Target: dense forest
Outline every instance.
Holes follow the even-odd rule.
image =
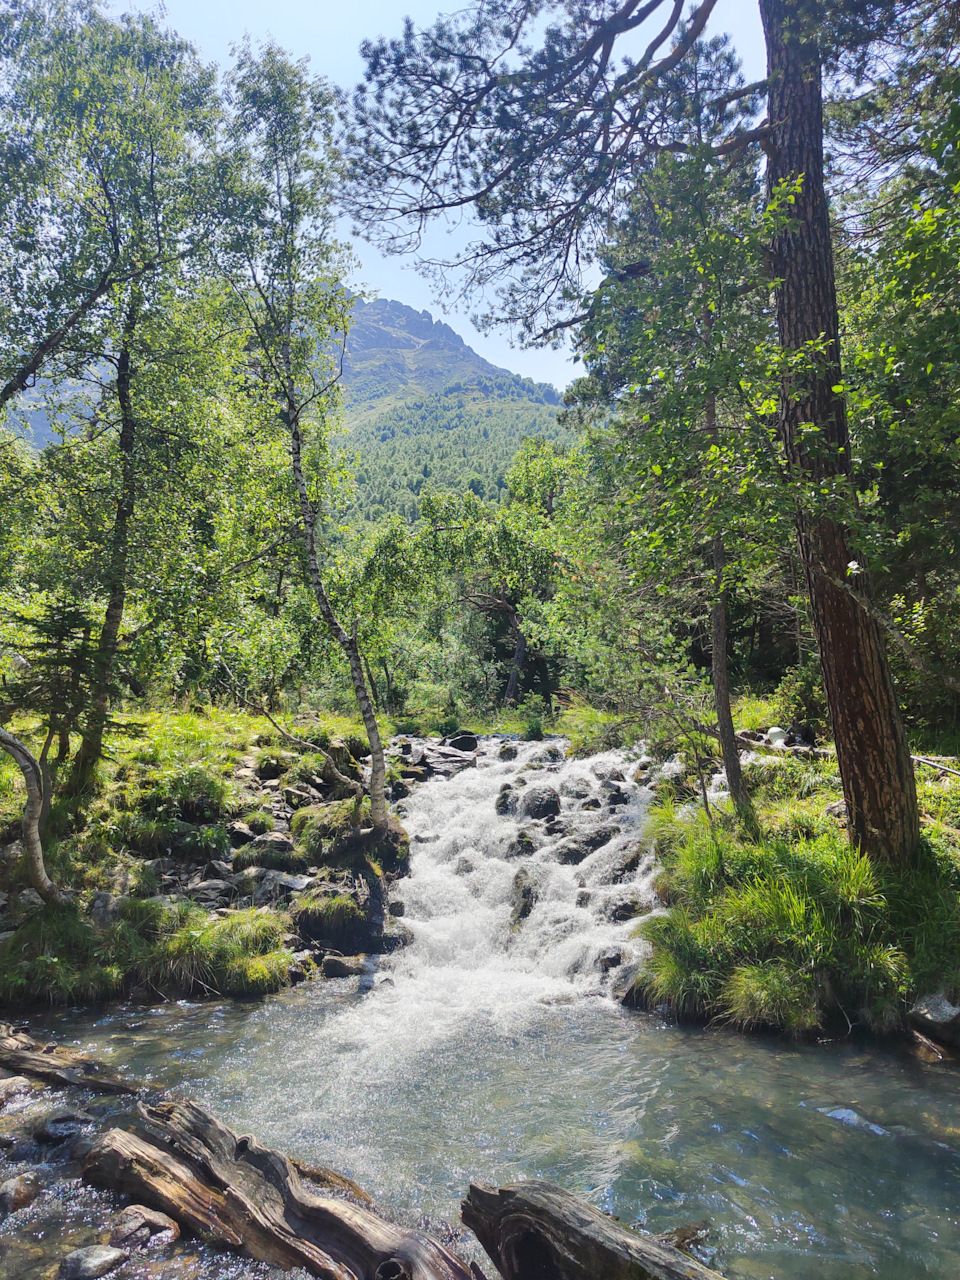
[[[946,763],[960,740],[960,77],[955,9],[925,0],[818,4],[761,0],[770,74],[747,85],[728,39],[705,34],[712,0],[673,13],[645,49],[630,42],[657,4],[499,0],[365,47],[366,79],[350,98],[275,45],[242,42],[222,75],[159,18],[55,0],[4,7],[0,32],[3,168],[0,274],[0,620],[3,872],[11,898],[0,946],[0,998],[98,998],[143,983],[264,991],[287,980],[289,921],[240,911],[211,923],[198,907],[166,909],[157,897],[160,852],[224,862],[229,822],[268,823],[230,792],[230,769],[245,750],[292,789],[311,779],[338,816],[305,817],[275,868],[302,869],[310,833],[353,866],[361,853],[383,869],[403,863],[406,837],[387,805],[399,780],[384,748],[392,734],[489,728],[570,735],[576,750],[638,744],[677,761],[652,810],[666,911],[642,925],[653,951],[632,996],[689,1015],[809,1032],[840,1016],[882,1030],[903,1026],[911,1000],[931,990],[960,995],[960,796]],[[350,346],[353,260],[331,231],[342,210],[387,249],[412,252],[428,220],[470,206],[477,238],[447,270],[528,343],[572,338],[583,372],[563,396],[488,366],[460,368],[456,334],[406,344]],[[814,750],[772,769],[740,757],[772,725]],[[88,908],[123,878],[122,913],[97,933]],[[723,764],[727,800],[710,802],[705,779]],[[41,412],[50,440],[36,449],[26,427]]]

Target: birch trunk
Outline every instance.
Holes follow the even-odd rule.
[[[45,868],[40,831],[44,800],[43,772],[39,763],[25,745],[4,729],[0,727],[0,748],[11,756],[21,771],[25,782],[27,797],[22,820],[22,838],[25,862],[31,887],[47,902],[63,904],[69,901],[69,896],[57,887],[50,879]]]

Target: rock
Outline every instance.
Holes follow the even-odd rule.
[[[167,876],[176,871],[178,865],[176,861],[170,857],[163,856],[145,861],[144,865],[159,876]]]
[[[601,802],[599,798],[595,797],[591,797],[583,802],[579,808],[584,811],[597,810],[601,808]]]
[[[620,789],[616,789],[611,791],[607,797],[607,807],[617,807],[627,805],[630,798],[628,794]]]
[[[560,796],[552,786],[535,786],[528,789],[524,794],[520,802],[520,808],[523,813],[532,818],[537,819],[551,817],[560,813]]]
[[[541,751],[531,762],[535,765],[544,765],[561,763],[564,759],[564,752],[558,747],[554,745],[550,745]]]
[[[265,869],[254,894],[254,904],[258,906],[278,900],[288,901],[293,896],[303,892],[314,883],[313,877]]]
[[[777,726],[772,726],[767,730],[766,737],[770,746],[780,747],[786,745],[787,733],[783,728]]]
[[[165,1214],[141,1205],[133,1204],[126,1207],[115,1221],[111,1234],[109,1243],[112,1248],[139,1248],[152,1239],[157,1243],[168,1243],[180,1238],[180,1228],[177,1222]],[[163,1240],[156,1239],[162,1236]]]
[[[826,815],[846,820],[846,804],[845,800],[841,799],[826,806],[824,811]]]
[[[255,858],[263,851],[273,856],[292,853],[294,845],[293,837],[287,832],[277,831],[272,831],[255,837],[252,843],[252,853]]]
[[[256,837],[254,831],[244,822],[237,820],[229,823],[226,828],[229,836],[231,847],[237,848],[252,842]]]
[[[127,1261],[129,1254],[128,1250],[102,1245],[95,1245],[72,1251],[62,1260],[59,1271],[59,1280],[97,1280]]]
[[[282,788],[282,795],[285,802],[291,809],[303,808],[320,802],[324,797],[315,789],[302,784],[298,786],[287,786]]]
[[[574,799],[586,799],[590,794],[590,786],[581,780],[567,780],[562,783],[560,787],[560,795]]]
[[[577,865],[620,833],[620,828],[616,825],[604,823],[590,831],[563,840],[556,846],[555,853],[557,860],[564,865]]]
[[[592,895],[590,891],[582,888],[577,895],[575,905],[579,908],[586,908],[589,904],[592,898]]]
[[[14,1076],[0,1080],[0,1108],[11,1098],[29,1093],[31,1089],[30,1082],[25,1076]]]
[[[366,965],[361,957],[349,957],[336,956],[331,954],[324,957],[320,967],[325,978],[341,978],[363,975],[366,971]]]
[[[405,905],[402,901],[394,900],[389,903],[388,908],[389,915],[392,917],[397,918],[404,916],[405,912]]]
[[[544,874],[540,868],[532,867],[523,867],[516,874],[513,881],[512,898],[511,925],[515,930],[528,917],[541,896],[544,884]]]
[[[609,948],[601,952],[597,959],[597,966],[602,973],[607,973],[614,969],[618,968],[623,962],[624,957],[622,951],[617,948]]]
[[[909,1011],[908,1018],[910,1025],[923,1034],[936,1041],[953,1046],[960,1046],[960,1007],[948,1000],[943,993],[935,993],[924,996],[917,1000]]]
[[[219,898],[232,896],[233,886],[223,879],[215,878],[192,883],[186,887],[190,896]]]
[[[94,1117],[86,1112],[61,1109],[49,1113],[33,1134],[35,1141],[46,1144],[58,1144],[78,1135],[86,1125],[94,1123]]]
[[[518,831],[516,835],[507,845],[503,854],[509,859],[528,856],[535,851],[536,845],[530,829],[524,828]]]
[[[652,907],[645,905],[634,899],[628,899],[615,904],[605,912],[606,918],[614,922],[623,922],[649,913]]]
[[[513,815],[517,812],[518,798],[513,788],[510,784],[504,784],[495,802],[495,810],[498,815],[503,816]]]
[[[516,759],[518,755],[518,749],[516,744],[504,742],[501,746],[498,752],[498,758],[503,761],[511,761]]]
[[[473,752],[477,750],[479,745],[478,739],[475,735],[468,733],[462,733],[447,740],[446,745],[454,749],[465,752]]]
[[[20,910],[22,914],[32,914],[39,910],[43,907],[43,901],[40,895],[33,888],[27,888],[20,891],[17,900]]]
[[[28,1172],[8,1179],[0,1185],[0,1220],[5,1217],[31,1204],[40,1195],[41,1185],[36,1173]]]

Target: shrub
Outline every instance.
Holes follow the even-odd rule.
[[[234,855],[233,864],[234,871],[241,872],[255,865],[269,869],[301,874],[316,860],[305,850],[300,848],[285,848],[281,846],[247,844],[238,849]]]
[[[156,818],[169,820],[175,818],[194,823],[208,822],[226,815],[232,798],[231,788],[224,778],[209,768],[197,765],[172,771],[157,777],[141,796],[139,806],[142,812]]]

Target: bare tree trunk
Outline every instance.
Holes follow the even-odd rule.
[[[828,204],[824,187],[821,67],[816,38],[817,7],[809,0],[760,0],[770,74],[769,117],[773,127],[768,154],[768,190],[802,176],[802,187],[790,209],[790,224],[778,233],[772,249],[778,281],[776,301],[779,341],[784,350],[799,352],[810,344],[827,344],[814,366],[782,384],[779,428],[788,464],[807,482],[850,475],[850,451],[844,397],[832,389],[842,383],[838,316]],[[797,516],[797,538],[807,586],[843,786],[850,839],[875,861],[903,867],[913,860],[920,836],[915,777],[900,717],[881,624],[856,602],[855,592],[870,596],[866,574],[858,574],[854,593],[842,591],[831,579],[849,580],[849,564],[856,560],[845,530],[831,518],[800,509]],[[818,428],[815,434],[804,430],[809,423]]]
[[[715,574],[715,597],[712,609],[712,679],[721,751],[728,786],[739,821],[750,832],[757,832],[757,820],[752,801],[744,782],[730,703],[727,643],[728,594],[723,585],[725,558],[722,536],[716,533],[713,542],[713,558]]]
[[[39,763],[25,745],[4,729],[0,727],[0,748],[9,754],[19,767],[24,778],[27,795],[22,822],[22,836],[25,862],[31,887],[47,902],[64,904],[69,901],[69,896],[57,887],[50,879],[45,869],[40,832],[40,825],[44,801],[43,773]]]
[[[347,659],[356,698],[370,747],[371,757],[371,773],[369,785],[372,823],[376,830],[385,830],[388,824],[385,755],[357,641],[356,632],[348,632],[339,620],[327,596],[317,556],[315,528],[316,516],[303,473],[300,426],[296,414],[288,408],[287,414],[291,445],[291,461],[304,530],[310,579],[322,617]]]
[[[130,526],[135,509],[136,475],[134,452],[136,429],[131,390],[132,371],[130,346],[137,323],[137,308],[131,303],[125,319],[123,340],[117,366],[117,392],[121,421],[119,444],[121,456],[121,489],[114,520],[109,570],[108,601],[98,642],[90,706],[78,751],[75,757],[66,790],[70,796],[81,796],[89,790],[94,771],[102,755],[104,734],[109,715],[110,688],[126,601]]]

